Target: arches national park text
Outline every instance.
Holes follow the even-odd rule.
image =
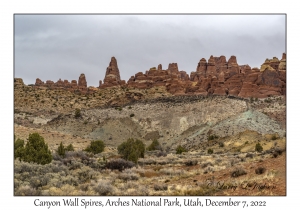
[[[265,206],[266,206],[266,201],[246,201],[238,200],[230,198],[226,198],[218,200],[217,199],[183,198],[185,199],[171,198],[166,199],[164,198],[159,198],[151,200],[149,199],[120,199],[122,198],[114,199],[101,200],[95,199],[86,199],[73,198],[69,199],[64,199],[56,201],[48,201],[40,199],[35,199],[33,204],[37,207],[45,207],[49,209],[52,208],[64,206],[76,207],[80,206],[86,209],[92,207],[92,208],[99,207],[111,207],[134,206],[152,206],[181,207],[189,206],[206,207],[221,207],[223,206],[238,207]]]

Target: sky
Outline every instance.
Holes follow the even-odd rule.
[[[247,64],[252,67],[259,67],[268,58],[277,57],[281,59],[282,53],[286,51],[286,15],[153,15],[28,15],[14,14],[14,78],[23,78],[24,84],[34,84],[37,77],[43,81],[50,80],[55,82],[59,79],[78,80],[81,73],[85,74],[88,86],[99,87],[99,81],[104,79],[106,70],[113,55],[117,60],[121,78],[127,81],[131,76],[162,64],[162,69],[167,69],[169,63],[177,63],[180,70],[184,70],[189,74],[196,69],[197,65],[201,58],[208,60],[211,55],[216,56],[224,55],[228,61],[231,55],[235,55],[239,65]]]

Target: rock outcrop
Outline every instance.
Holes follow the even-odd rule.
[[[14,87],[20,87],[24,86],[24,83],[22,79],[20,78],[14,78]]]
[[[103,81],[105,83],[101,84],[100,84],[99,88],[104,88],[118,86],[122,86],[126,84],[125,80],[121,80],[116,58],[114,57],[112,57],[108,67],[107,66],[105,77]]]
[[[81,74],[78,80],[78,86],[81,87],[85,87],[86,89],[87,85],[86,79],[84,74]]]
[[[35,86],[33,87],[38,88],[59,89],[61,89],[73,92],[86,94],[94,92],[95,91],[91,88],[87,88],[87,84],[86,79],[84,74],[81,74],[79,77],[78,82],[77,84],[77,80],[73,80],[70,82],[67,80],[62,80],[60,79],[56,82],[50,81],[52,80],[46,80],[48,81],[44,82],[38,78],[36,79]]]
[[[231,56],[227,62],[226,56],[215,57],[211,55],[207,62],[205,58],[200,59],[196,68],[196,71],[189,74],[182,70],[179,70],[177,63],[170,63],[164,71],[160,63],[157,68],[153,67],[146,71],[137,73],[129,79],[127,83],[120,78],[120,72],[118,67],[116,58],[112,57],[106,72],[104,80],[99,80],[99,88],[120,87],[124,87],[141,89],[145,89],[162,86],[170,93],[174,95],[213,95],[234,96],[246,98],[250,97],[261,98],[267,97],[273,95],[286,95],[286,55],[284,52],[281,60],[275,57],[271,59],[266,59],[260,68],[252,68],[248,65],[238,65],[236,56]],[[88,89],[85,74],[81,74],[78,81],[72,79],[71,83],[66,80],[62,81],[60,78],[56,83],[48,79],[45,83],[38,78],[36,80],[35,87],[59,88],[82,93],[90,93],[98,89],[90,87]],[[15,85],[22,82],[16,82],[15,78]]]
[[[184,71],[179,71],[177,63],[170,63],[167,70],[162,70],[161,65],[159,65],[157,71],[155,67],[150,69],[144,74],[140,72],[131,77],[127,83],[128,87],[132,87],[144,89],[156,86],[165,86],[168,92],[175,95],[226,95],[242,97],[252,97],[263,98],[272,95],[285,95],[286,82],[285,71],[286,62],[284,53],[282,58],[280,61],[275,57],[272,59],[267,59],[262,65],[260,69],[256,68],[251,69],[250,65],[238,65],[236,56],[231,56],[227,62],[225,56],[216,57],[210,56],[210,57],[207,63],[205,58],[202,58],[197,65],[196,72],[191,72],[190,76]]]

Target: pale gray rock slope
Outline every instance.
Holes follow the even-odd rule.
[[[66,115],[48,123],[46,127],[63,133],[67,133],[83,137],[87,139],[100,139],[104,141],[109,145],[116,146],[129,138],[135,138],[142,139],[146,144],[150,143],[152,139],[156,138],[165,146],[174,147],[180,144],[185,144],[191,147],[199,145],[202,142],[207,140],[207,133],[210,131],[215,134],[222,137],[233,135],[248,130],[252,130],[262,134],[271,133],[277,133],[281,136],[284,135],[284,130],[280,128],[279,124],[263,113],[250,109],[246,101],[242,100],[226,98],[227,97],[217,97],[215,98],[209,98],[187,103],[183,102],[175,103],[170,102],[140,103],[124,107],[120,110],[115,108],[103,108],[84,110],[82,112],[82,118],[76,120],[73,115]],[[130,117],[131,113],[135,116]]]

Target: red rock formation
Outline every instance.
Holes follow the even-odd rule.
[[[239,66],[239,73],[246,74],[252,73],[251,72],[251,67],[247,64],[248,65],[243,65]]]
[[[39,86],[44,85],[44,81],[43,83],[39,78],[37,78],[35,84],[37,86]]]
[[[286,53],[283,53],[282,58],[280,61],[278,68],[278,70],[286,70]]]
[[[84,74],[82,73],[79,78],[78,81],[78,86],[81,87],[87,87],[87,84],[86,79]]]
[[[272,57],[274,58],[270,60],[270,65],[273,69],[278,70],[278,65],[279,67],[280,62],[277,57]]]
[[[57,89],[61,89],[73,92],[86,94],[95,92],[95,88],[87,88],[86,80],[84,74],[81,74],[79,78],[78,85],[77,84],[77,80],[72,80],[71,83],[67,80],[62,81],[60,78],[55,84],[53,81],[49,80],[45,81],[47,82],[45,83],[38,78],[36,79],[35,88],[40,88]]]
[[[178,67],[177,63],[170,63],[167,70],[170,74],[178,74],[178,70],[179,72]]]
[[[157,70],[162,70],[162,66],[163,65],[159,64]]]
[[[215,63],[215,60],[213,56],[210,56],[209,61],[208,59],[206,74],[207,78],[209,76],[213,76],[217,75]]]
[[[77,87],[77,81],[76,80],[72,80],[71,83],[72,88],[73,87]]]
[[[239,67],[237,63],[236,56],[231,56],[229,60],[228,61],[228,69],[229,77],[230,77],[234,75],[239,73]]]
[[[108,67],[107,66],[105,77],[103,81],[105,83],[98,87],[101,88],[103,88],[117,86],[123,85],[127,82],[123,81],[121,81],[120,77],[120,73],[118,68],[117,61],[115,57],[112,57]]]
[[[216,69],[217,74],[219,74],[222,70],[224,73],[227,69],[227,66],[226,57],[222,55],[223,56],[218,57],[214,57]]]
[[[263,98],[272,95],[286,95],[286,54],[284,53],[280,61],[275,57],[265,60],[260,69],[256,68],[251,69],[250,65],[238,65],[237,60],[235,56],[231,56],[227,63],[225,56],[216,57],[210,56],[208,63],[204,57],[199,61],[195,72],[191,72],[190,76],[184,71],[179,71],[177,63],[170,63],[167,70],[163,70],[160,63],[157,68],[155,66],[144,72],[139,72],[129,78],[128,83],[120,79],[120,73],[118,68],[116,59],[112,57],[109,65],[106,70],[106,73],[103,85],[101,79],[99,82],[99,88],[104,88],[117,86],[130,87],[141,89],[145,89],[160,86],[164,86],[171,94],[178,95],[229,95],[242,97],[246,98],[251,97]],[[74,80],[69,83],[67,79],[63,81],[60,79],[55,83],[49,80],[45,83],[37,78],[35,87],[59,88],[82,93],[87,93],[97,90],[91,87],[87,88],[87,84],[84,74],[81,74],[78,81]]]
[[[54,84],[58,87],[63,87],[64,85],[63,81],[60,79]]]

